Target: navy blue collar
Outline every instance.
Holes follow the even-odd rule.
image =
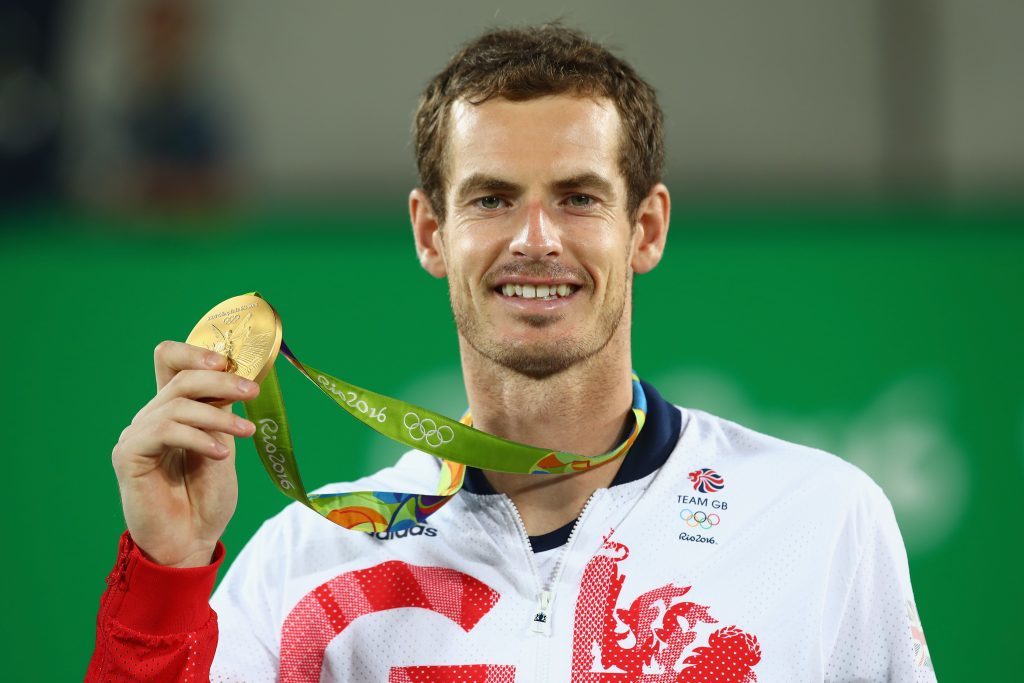
[[[665,401],[653,387],[641,380],[647,402],[648,409],[645,424],[633,445],[624,458],[610,486],[616,486],[641,479],[658,470],[665,462],[674,449],[679,437],[681,426],[681,412],[673,405]],[[533,552],[542,552],[556,548],[566,543],[574,525],[575,520],[560,528],[541,535],[529,537]],[[492,495],[497,493],[487,480],[482,470],[468,466],[462,489],[475,494]]]

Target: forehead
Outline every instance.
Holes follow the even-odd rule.
[[[569,174],[587,170],[617,177],[620,124],[618,112],[610,99],[557,95],[521,101],[494,98],[476,106],[460,99],[451,105],[447,154],[451,186],[472,173],[486,173],[503,177],[510,175]]]

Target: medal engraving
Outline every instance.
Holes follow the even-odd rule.
[[[186,339],[186,343],[211,350],[228,358],[228,371],[259,383],[270,370],[279,351],[282,338],[281,322],[275,310],[262,298],[251,295],[242,295],[226,300],[212,309],[200,320]]]

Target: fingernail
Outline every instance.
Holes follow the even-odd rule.
[[[228,447],[223,444],[219,442],[215,442],[213,447],[216,453],[220,455],[227,455],[229,451]]]
[[[219,366],[221,359],[221,355],[214,353],[210,353],[205,355],[204,359],[204,363],[209,367],[213,368]]]
[[[240,432],[247,433],[255,431],[255,425],[248,420],[236,416],[235,421],[236,427]]]
[[[246,379],[241,379],[238,384],[239,389],[244,393],[250,393],[256,389],[257,385],[256,383]]]

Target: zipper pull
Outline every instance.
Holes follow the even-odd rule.
[[[538,609],[533,618],[530,631],[548,636],[552,634],[550,623],[551,614],[550,607],[552,599],[552,592],[547,590],[542,590],[539,595],[538,604]]]

